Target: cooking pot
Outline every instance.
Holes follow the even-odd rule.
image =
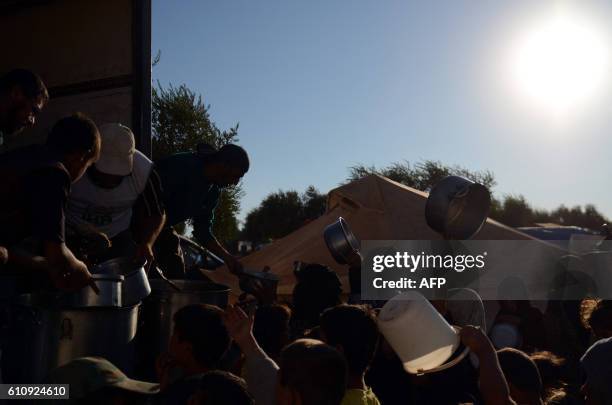
[[[336,261],[338,263],[343,265],[352,263],[357,261],[361,261],[361,257],[359,252],[360,246],[359,241],[351,231],[347,222],[340,216],[337,221],[327,226],[324,231],[324,238],[328,249]]]
[[[169,343],[173,330],[173,315],[182,307],[193,304],[209,304],[224,308],[228,305],[229,290],[227,286],[206,281],[178,280],[172,280],[182,291],[177,291],[162,279],[150,279],[150,283],[152,290],[151,294],[143,301],[141,314],[142,324],[139,328],[137,338],[138,366],[138,377],[144,379],[150,379],[155,378],[155,360],[162,352],[167,352]]]
[[[56,294],[37,293],[20,295],[11,308],[10,333],[5,339],[2,351],[2,374],[4,383],[40,383],[53,368],[63,365],[75,358],[85,356],[100,356],[106,358],[130,376],[134,368],[134,339],[137,327],[139,305],[118,308],[111,307],[71,308],[63,307]]]
[[[59,295],[62,306],[70,308],[101,307],[121,307],[122,303],[121,290],[124,276],[120,275],[106,274],[92,274],[92,277],[99,290],[98,295],[90,286],[86,286],[76,292],[64,293]]]
[[[137,304],[151,293],[151,287],[144,267],[146,263],[135,263],[132,258],[123,257],[109,260],[96,265],[92,270],[92,274],[116,275],[125,277],[121,286],[121,306],[131,306]]]
[[[464,240],[471,238],[482,228],[487,218],[491,201],[490,193],[486,187],[465,178],[457,176],[448,176],[437,183],[430,192],[426,203],[425,214],[428,225],[434,230],[440,233],[447,239]]]

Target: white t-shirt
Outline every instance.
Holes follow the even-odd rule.
[[[153,164],[142,152],[136,151],[134,156],[132,173],[124,178],[117,187],[110,189],[99,187],[93,183],[87,173],[80,179],[72,185],[66,212],[66,221],[69,225],[74,226],[85,224],[91,225],[111,238],[130,227],[132,215],[132,208],[136,202],[138,197],[145,189]]]

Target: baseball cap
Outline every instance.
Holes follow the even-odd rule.
[[[104,388],[109,387],[119,388],[130,392],[153,395],[159,392],[159,384],[151,383],[130,379],[114,365],[106,359],[99,357],[82,357],[74,360],[53,370],[47,379],[47,383],[54,384],[69,384],[69,390],[70,398],[82,398],[92,393]]]
[[[135,151],[135,139],[131,130],[127,127],[118,123],[110,123],[100,126],[99,130],[101,137],[101,150],[99,159],[95,164],[96,169],[103,173],[112,175],[123,176],[127,176],[132,172],[133,162],[133,158]]]

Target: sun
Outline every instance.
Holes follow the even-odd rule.
[[[557,13],[554,17],[536,23],[518,37],[510,59],[511,74],[513,86],[520,94],[523,101],[528,102],[530,108],[537,108],[558,116],[563,116],[575,112],[602,92],[609,75],[609,52],[606,36],[597,30],[592,23],[566,13]]]

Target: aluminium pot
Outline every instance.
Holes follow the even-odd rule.
[[[54,295],[38,293],[21,295],[13,305],[10,322],[10,333],[5,339],[2,350],[2,367],[3,383],[41,383],[51,370],[76,358],[86,356],[98,356],[106,358],[130,376],[134,370],[135,337],[138,324],[139,305],[119,308],[115,307],[64,308]]]
[[[155,378],[155,359],[162,353],[167,352],[173,329],[173,315],[184,306],[195,304],[208,304],[217,306],[223,309],[227,307],[230,290],[227,286],[206,281],[178,280],[171,280],[182,290],[178,292],[162,279],[151,279],[150,282],[152,290],[151,294],[143,301],[141,315],[142,323],[138,330],[137,343],[137,353],[138,360],[137,369],[138,377],[144,379]]]
[[[110,307],[122,307],[122,302],[121,298],[122,284],[125,278],[121,275],[105,274],[92,274],[92,277],[99,290],[98,294],[88,285],[75,292],[65,293],[61,294],[61,304],[66,307],[75,308]]]
[[[480,231],[487,218],[491,202],[491,197],[488,189],[484,186],[462,177],[456,176],[447,176],[436,184],[431,190],[426,203],[425,214],[427,223],[432,229],[441,234],[447,239],[460,240],[468,240]]]
[[[340,216],[337,221],[327,226],[324,231],[324,239],[329,250],[336,262],[343,265],[362,260],[359,252],[360,246],[359,241],[352,232],[347,222]]]
[[[148,296],[151,292],[151,287],[144,267],[145,263],[134,263],[133,259],[128,257],[121,257],[112,259],[101,263],[97,265],[92,269],[92,273],[96,274],[115,275],[119,275],[125,277],[121,286],[121,306],[131,306],[138,303]]]

